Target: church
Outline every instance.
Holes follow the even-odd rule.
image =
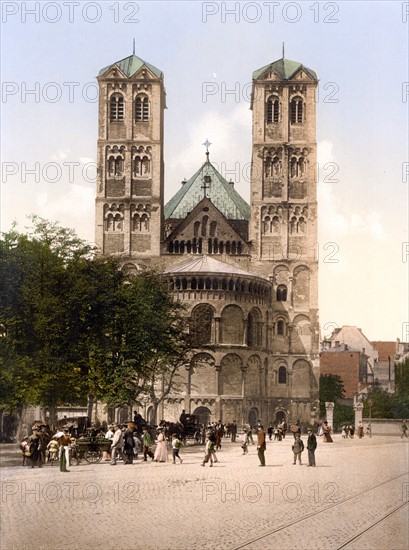
[[[319,341],[318,288],[316,166],[316,91],[318,80],[316,73],[301,63],[281,58],[254,71],[252,77],[252,152],[250,205],[238,194],[233,181],[227,181],[211,163],[207,139],[205,159],[198,159],[198,169],[165,205],[164,198],[164,115],[166,96],[163,72],[134,54],[101,69],[98,76],[99,96],[96,212],[96,242],[102,255],[119,257],[124,270],[136,273],[142,265],[157,269],[169,283],[175,298],[187,305],[190,330],[195,331],[198,347],[189,366],[180,373],[183,389],[167,398],[156,419],[151,417],[149,403],[140,412],[154,424],[161,418],[177,420],[182,410],[198,416],[201,422],[221,421],[256,424],[260,419],[264,424],[281,420],[313,423],[319,412]]]

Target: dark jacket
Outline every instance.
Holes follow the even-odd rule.
[[[317,443],[316,436],[312,433],[308,435],[307,444],[307,449],[310,450],[315,450],[317,447]]]

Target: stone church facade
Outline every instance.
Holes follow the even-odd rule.
[[[318,411],[319,351],[317,231],[315,95],[318,82],[315,72],[297,62],[280,59],[253,72],[252,109],[252,161],[250,206],[237,192],[232,181],[227,182],[211,163],[208,148],[205,160],[168,203],[164,205],[164,112],[166,101],[163,72],[133,54],[101,70],[99,74],[99,110],[96,213],[96,242],[102,254],[120,256],[124,270],[136,272],[142,264],[158,269],[168,281],[176,298],[188,305],[190,330],[195,332],[199,347],[189,366],[180,373],[182,391],[169,396],[158,415],[170,420],[177,420],[182,409],[200,416],[201,421],[219,420],[256,423],[259,418],[265,423],[278,420],[313,422]]]

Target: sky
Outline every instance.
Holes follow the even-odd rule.
[[[237,190],[248,203],[250,195],[251,127],[250,95],[252,72],[282,57],[283,42],[286,58],[300,62],[318,73],[317,116],[319,233],[316,245],[319,264],[319,305],[322,337],[345,324],[359,326],[370,340],[409,341],[408,126],[409,84],[408,54],[409,2],[307,2],[129,2],[86,2],[69,0],[62,2],[1,2],[1,160],[0,229],[7,232],[15,221],[20,232],[29,224],[28,218],[32,213],[75,229],[79,236],[94,243],[95,168],[98,112],[96,77],[100,69],[132,54],[134,38],[135,54],[164,72],[167,101],[165,117],[165,203],[179,189],[181,180],[191,177],[204,160],[204,141],[210,139],[210,159],[226,179],[233,178]]]

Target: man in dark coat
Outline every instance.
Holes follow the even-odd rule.
[[[125,464],[132,464],[133,461],[135,442],[133,435],[133,425],[128,424],[127,428],[123,434],[124,442],[124,454],[126,458]]]
[[[42,467],[41,458],[41,440],[38,434],[38,428],[33,426],[32,431],[32,435],[28,438],[29,452],[30,452],[31,468],[34,468],[35,465]]]
[[[234,442],[236,441],[237,431],[237,424],[235,420],[232,421],[234,422],[230,425],[231,441]]]
[[[307,442],[308,458],[308,462],[309,462],[308,466],[312,466],[314,467],[316,466],[315,459],[315,451],[317,447],[317,442],[316,437],[313,432],[311,428],[307,428],[308,437]]]
[[[257,445],[258,455],[260,462],[260,466],[265,466],[265,455],[264,455],[266,448],[266,435],[262,424],[259,424],[258,429],[258,438]]]

